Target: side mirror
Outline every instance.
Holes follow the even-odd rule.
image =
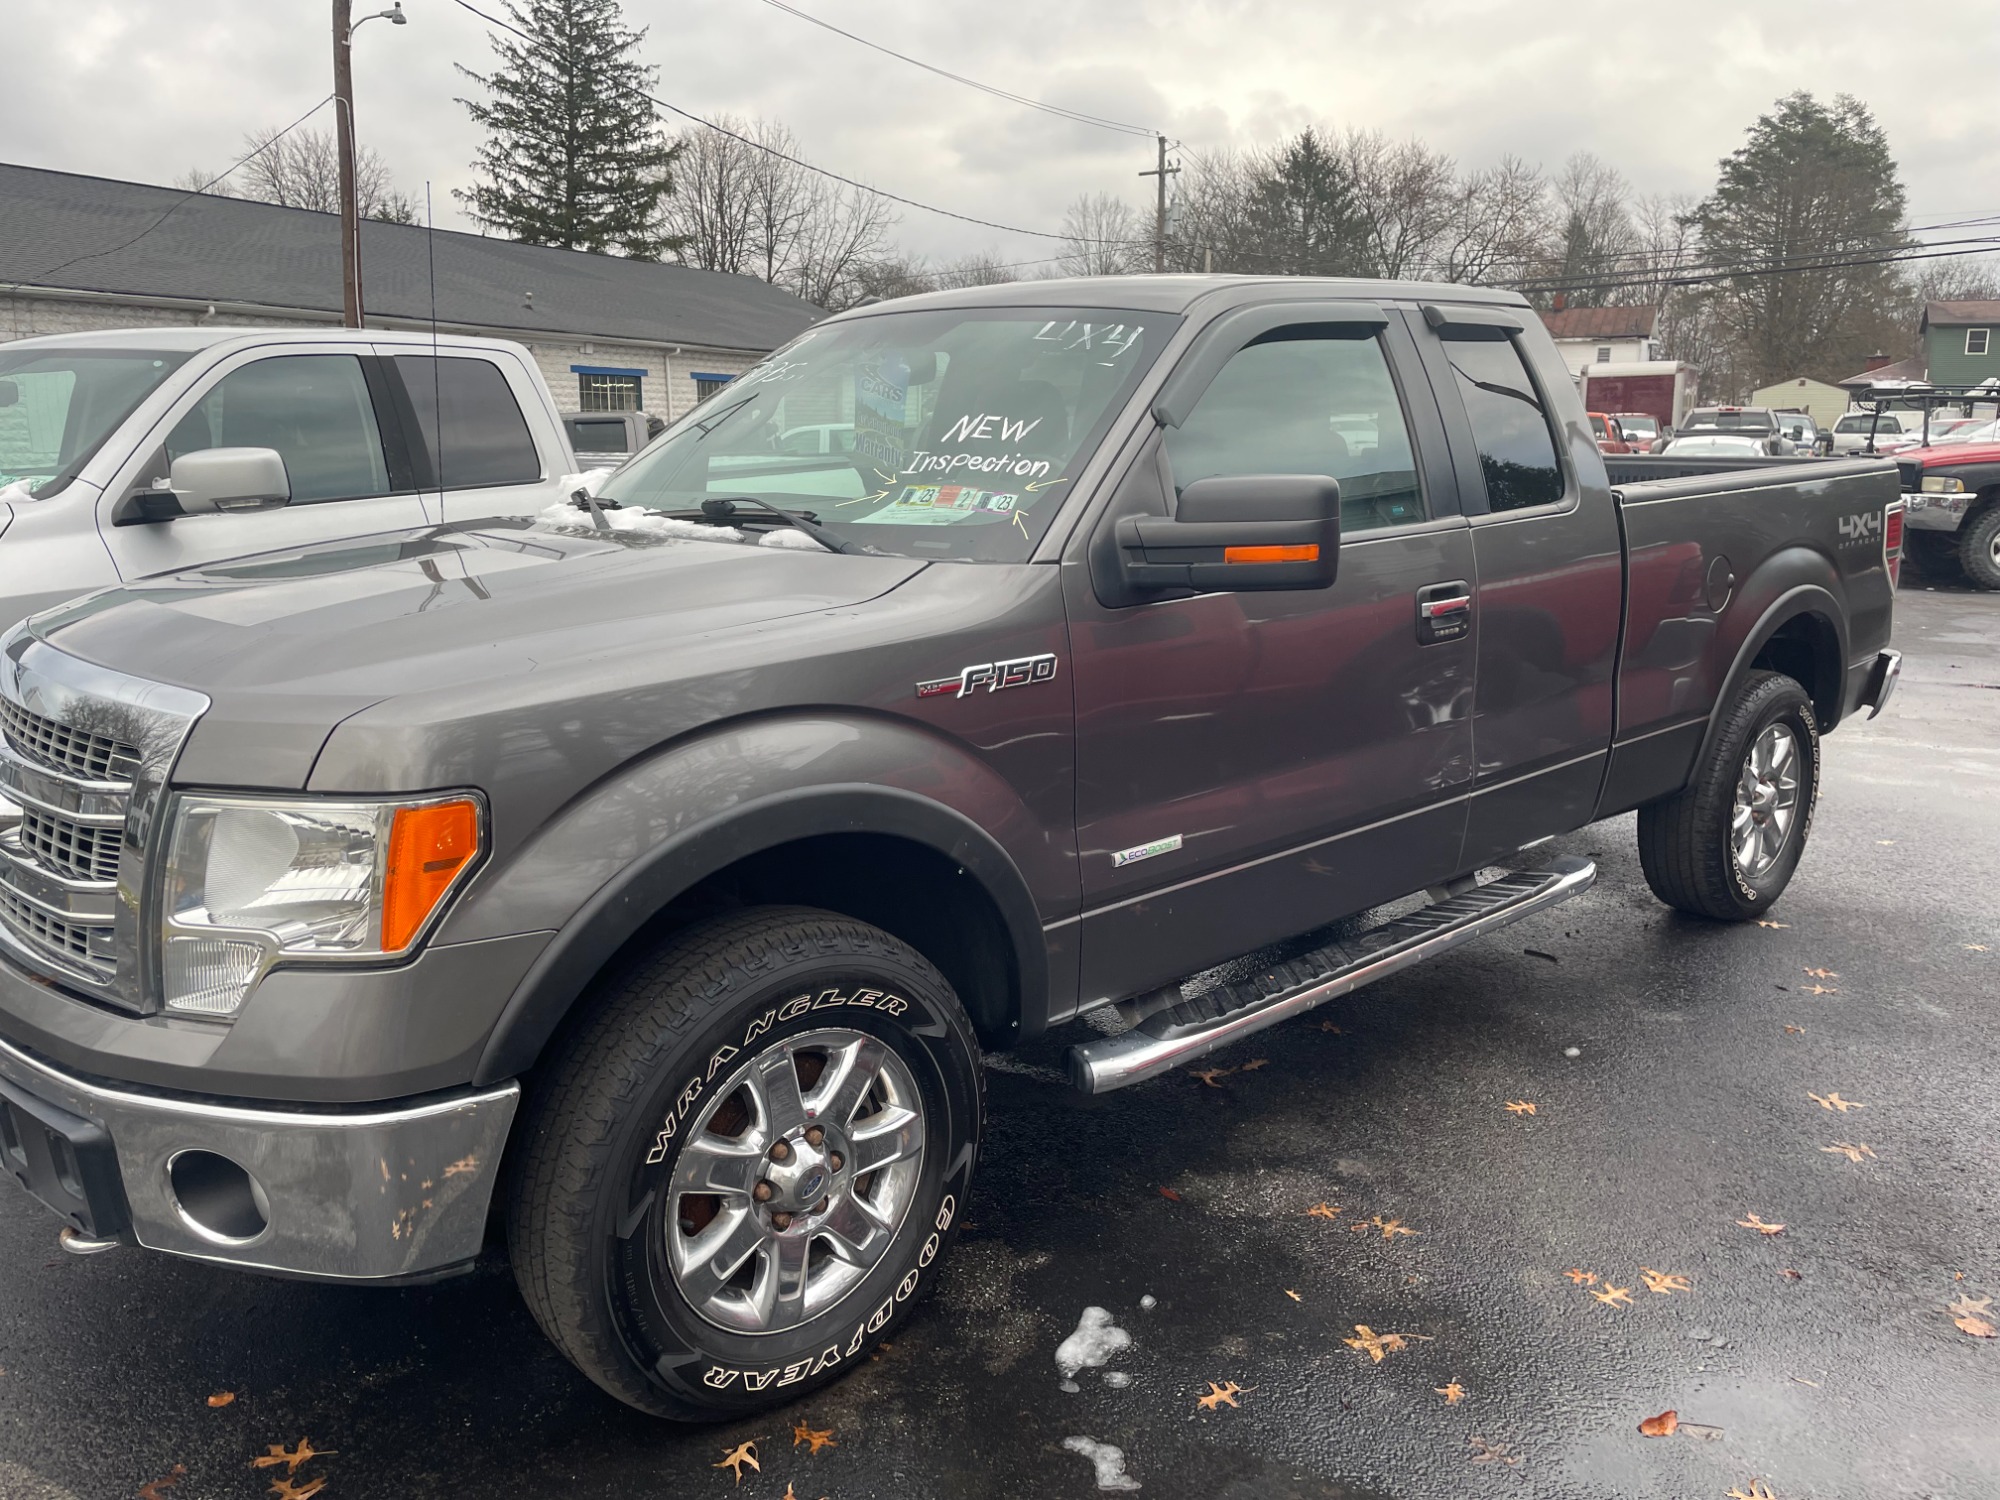
[[[284,461],[276,449],[243,447],[197,450],[172,461],[169,486],[185,514],[200,514],[245,510],[290,503],[291,489]]]
[[[1120,574],[1133,589],[1190,589],[1207,592],[1325,589],[1335,582],[1340,540],[1340,489],[1337,481],[1326,475],[1260,475],[1203,479],[1181,491],[1175,517],[1126,516],[1116,526]]]

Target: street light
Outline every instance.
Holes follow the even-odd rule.
[[[363,326],[363,315],[351,56],[352,35],[358,26],[374,19],[386,19],[396,25],[408,24],[400,0],[396,0],[392,8],[363,17],[358,21],[351,20],[351,0],[332,0],[334,75],[342,248],[343,324],[356,329]]]

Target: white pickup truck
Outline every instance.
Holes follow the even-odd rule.
[[[82,593],[254,554],[425,525],[535,513],[561,497],[575,462],[554,400],[525,349],[505,341],[375,330],[190,328],[130,330],[33,338],[0,345],[0,628]]]

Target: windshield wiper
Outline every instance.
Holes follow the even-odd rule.
[[[734,507],[738,505],[756,506],[776,517],[786,524],[804,533],[830,551],[845,554],[850,550],[847,545],[837,540],[815,521],[797,513],[785,510],[755,496],[712,497],[702,500],[700,508],[703,519],[712,524],[725,525],[734,521]]]

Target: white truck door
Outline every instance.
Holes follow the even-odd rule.
[[[99,530],[125,583],[262,552],[422,526],[437,519],[424,502],[400,423],[389,406],[384,373],[369,353],[353,345],[299,343],[244,351],[229,358],[168,411],[103,494],[98,509]],[[288,503],[250,510],[184,515],[161,521],[139,521],[134,496],[157,487],[172,460],[190,452],[219,447],[267,448],[283,457],[292,495]]]

